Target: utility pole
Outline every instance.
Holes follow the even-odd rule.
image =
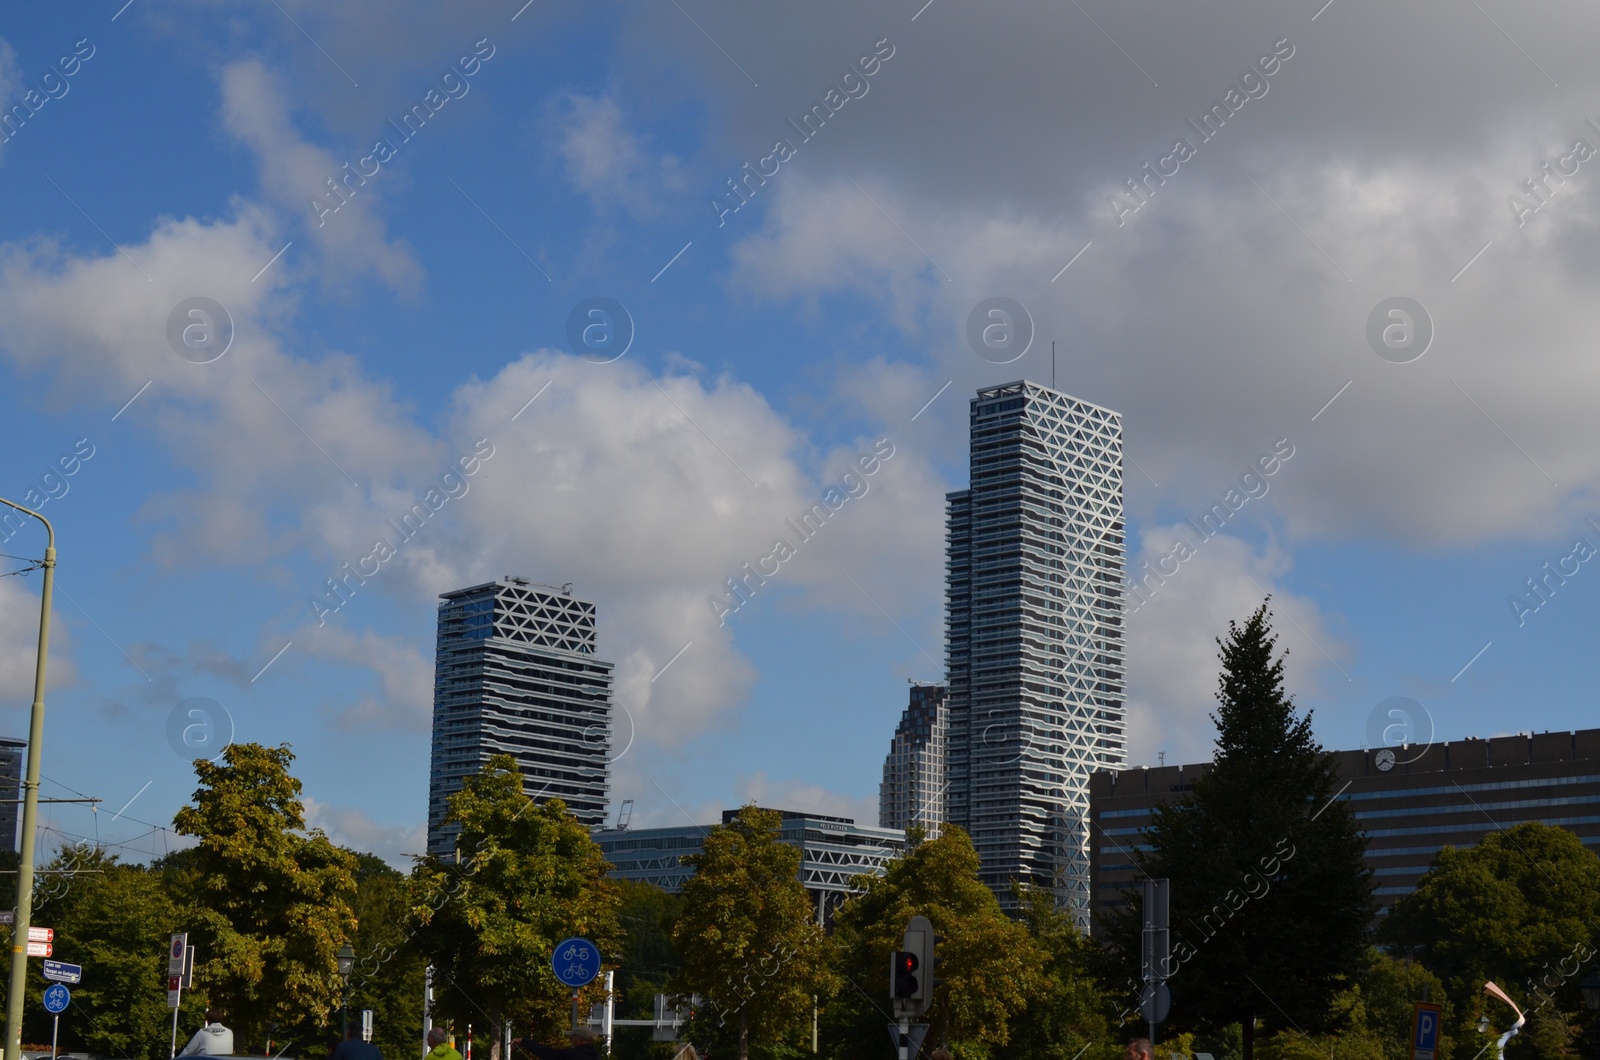
[[[5,1058],[20,1060],[23,1006],[27,975],[27,948],[32,909],[36,823],[44,715],[44,697],[50,619],[56,557],[53,526],[39,513],[0,497],[1,503],[40,520],[47,530],[47,546],[41,566],[44,571],[34,690],[30,719],[28,751],[23,788],[24,797],[9,985],[7,1000]]]

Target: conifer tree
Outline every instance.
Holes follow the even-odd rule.
[[[1159,809],[1143,840],[1151,849],[1137,859],[1146,875],[1171,879],[1170,1029],[1219,1030],[1237,1022],[1242,1030],[1243,1060],[1252,1060],[1256,1033],[1292,1027],[1311,1034],[1330,1025],[1330,1003],[1342,986],[1362,973],[1374,911],[1370,870],[1364,866],[1365,841],[1347,804],[1339,799],[1334,762],[1311,734],[1311,712],[1299,713],[1283,684],[1284,655],[1277,655],[1267,601],[1241,626],[1230,621],[1227,640],[1219,640],[1220,673],[1214,760],[1188,795]],[[1140,914],[1136,891],[1128,909],[1110,925],[1111,947],[1122,972],[1113,984],[1138,976]]]

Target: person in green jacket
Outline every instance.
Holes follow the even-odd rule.
[[[462,1060],[461,1054],[448,1043],[448,1035],[443,1027],[435,1026],[428,1031],[427,1042],[431,1048],[425,1060]]]

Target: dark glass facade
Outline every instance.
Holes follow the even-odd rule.
[[[600,827],[605,821],[611,729],[612,664],[596,658],[595,606],[565,591],[510,578],[443,594],[438,616],[428,823],[428,852],[444,857],[452,854],[458,829],[445,821],[449,798],[496,753],[512,756],[522,772],[525,792],[539,802],[559,797],[583,824]]]

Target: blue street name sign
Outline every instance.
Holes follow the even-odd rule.
[[[78,965],[46,959],[43,963],[43,977],[48,980],[64,983],[76,984],[81,982],[82,974],[82,967]]]
[[[59,1014],[69,1006],[71,996],[69,990],[59,983],[54,983],[43,992],[43,1000],[46,1010],[54,1014]]]
[[[589,940],[581,938],[569,938],[558,944],[553,951],[551,961],[553,970],[558,980],[566,986],[574,988],[583,986],[594,980],[599,973],[602,961],[598,948]]]

